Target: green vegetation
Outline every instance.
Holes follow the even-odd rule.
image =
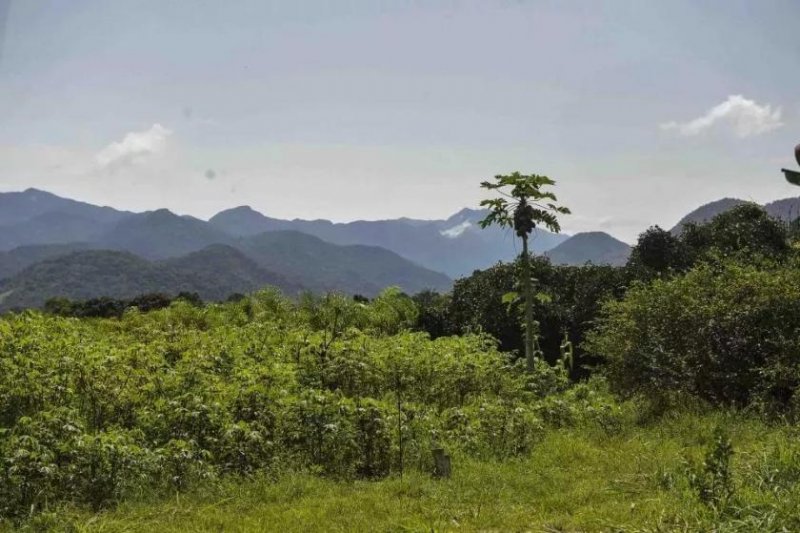
[[[490,209],[488,214],[480,224],[483,229],[494,224],[513,229],[515,234],[522,242],[522,250],[519,257],[520,271],[518,277],[518,281],[523,301],[524,313],[525,356],[528,370],[533,372],[536,358],[539,351],[536,345],[537,333],[533,315],[534,297],[534,281],[531,274],[529,246],[529,239],[533,231],[539,226],[544,226],[557,234],[560,230],[557,214],[570,214],[569,208],[556,205],[557,199],[554,193],[542,189],[555,184],[553,180],[545,176],[537,175],[523,175],[517,171],[509,175],[499,175],[494,177],[494,182],[484,181],[480,187],[502,194],[498,198],[482,201],[481,206]],[[513,300],[517,297],[513,292],[503,299]]]
[[[744,415],[682,412],[648,423],[626,418],[615,428],[591,422],[560,428],[549,427],[528,455],[500,460],[456,454],[453,479],[437,481],[424,471],[410,471],[401,479],[396,473],[380,480],[342,481],[310,472],[228,477],[205,481],[180,494],[163,495],[141,494],[98,514],[86,508],[70,507],[39,515],[25,523],[27,528],[69,531],[260,531],[273,529],[289,531],[444,531],[455,530],[678,531],[795,531],[800,525],[796,511],[800,496],[800,449],[795,428],[767,425]]]
[[[68,503],[100,509],[137,493],[185,491],[210,479],[263,472],[307,471],[338,479],[379,478],[402,469],[427,470],[433,446],[475,458],[496,459],[526,455],[543,435],[543,423],[566,424],[585,419],[613,420],[622,414],[609,395],[586,387],[581,401],[562,401],[561,395],[574,395],[563,370],[540,363],[532,376],[498,350],[487,336],[472,335],[431,340],[425,334],[407,331],[418,315],[413,300],[391,289],[367,305],[342,296],[306,297],[296,305],[272,292],[263,292],[235,303],[197,307],[179,300],[166,309],[143,313],[131,308],[120,320],[70,319],[28,312],[0,321],[0,459],[0,513],[12,521]]]
[[[427,291],[411,296],[389,288],[373,299],[332,294],[289,299],[272,289],[231,298],[225,303],[204,304],[193,293],[174,299],[157,293],[123,300],[51,301],[44,312],[30,311],[0,317],[0,529],[83,531],[262,531],[438,530],[791,531],[800,529],[800,444],[797,427],[800,379],[800,265],[793,230],[752,205],[743,204],[702,225],[687,223],[679,236],[654,227],[643,233],[625,266],[553,266],[546,258],[528,258],[528,271],[543,296],[530,301],[538,354],[530,366],[524,358],[523,300],[503,297],[519,285],[519,264],[500,264],[457,281],[448,295]],[[451,479],[433,476],[433,450],[442,448],[454,461]]]
[[[0,305],[0,311],[17,308],[41,307],[51,298],[67,298],[77,300],[100,298],[130,299],[146,293],[160,292],[174,295],[183,292],[197,293],[205,300],[221,300],[236,292],[251,292],[265,285],[277,286],[289,294],[299,292],[300,286],[261,268],[250,259],[231,247],[215,245],[183,257],[159,262],[151,262],[126,252],[94,250],[80,251],[43,260],[29,266],[15,276],[0,282],[0,292],[7,292],[8,296]]]
[[[676,392],[688,392],[715,404],[745,406],[757,403],[770,410],[795,418],[797,398],[794,393],[800,381],[797,364],[800,345],[797,326],[800,322],[800,269],[795,265],[788,267],[758,267],[724,263],[720,265],[703,265],[678,278],[656,281],[649,285],[638,285],[629,290],[623,300],[606,304],[598,327],[590,335],[588,350],[605,358],[612,383],[625,394],[642,393],[651,397]]]

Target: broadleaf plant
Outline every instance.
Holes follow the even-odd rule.
[[[480,205],[490,211],[480,223],[481,228],[495,225],[505,228],[511,228],[522,241],[522,251],[520,255],[521,269],[519,283],[521,287],[524,304],[525,355],[528,370],[533,370],[536,356],[536,333],[533,315],[534,296],[530,265],[529,242],[535,228],[542,226],[557,234],[561,230],[557,215],[570,213],[568,208],[557,204],[558,200],[554,193],[543,189],[556,184],[554,180],[546,176],[533,174],[527,175],[516,172],[508,175],[496,175],[493,181],[485,181],[480,184],[482,188],[499,193],[500,197],[484,200]]]

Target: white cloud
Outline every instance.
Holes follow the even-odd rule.
[[[448,238],[456,238],[463,234],[472,225],[470,221],[465,221],[453,227],[445,230],[441,230],[440,234]]]
[[[718,124],[723,124],[731,128],[736,136],[743,138],[759,135],[776,129],[782,126],[780,107],[774,109],[769,104],[761,105],[740,95],[730,95],[728,99],[711,109],[704,115],[687,122],[681,123],[673,121],[659,125],[661,129],[667,131],[675,131],[684,136],[696,136]]]
[[[145,131],[127,133],[121,141],[113,142],[104,148],[95,156],[95,160],[100,168],[111,168],[128,165],[144,157],[161,151],[172,132],[157,123]]]

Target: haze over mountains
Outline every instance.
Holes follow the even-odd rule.
[[[670,231],[674,233],[679,233],[683,225],[690,222],[701,224],[710,221],[713,217],[737,206],[748,202],[744,200],[733,198],[725,198],[705,204],[701,206],[684,216]],[[763,207],[768,214],[774,218],[787,222],[793,221],[800,216],[800,197],[798,198],[787,198],[774,201],[763,205]]]
[[[248,292],[269,284],[291,294],[304,290],[319,292],[333,290],[373,296],[385,287],[395,285],[412,294],[425,289],[448,290],[453,279],[515,257],[519,251],[510,232],[496,228],[480,229],[477,223],[485,216],[482,210],[464,209],[446,219],[432,221],[408,219],[335,223],[325,220],[284,220],[271,218],[245,206],[222,211],[207,221],[188,216],[180,216],[164,209],[137,214],[63,198],[41,190],[29,189],[22,192],[0,193],[0,310],[41,305],[50,297],[86,298],[104,296],[127,298],[146,292],[196,292],[206,299],[221,299],[234,292]],[[624,265],[631,246],[603,232],[589,232],[568,236],[538,230],[532,243],[533,253],[544,253],[555,264],[578,265],[586,263]],[[702,206],[684,217],[672,231],[689,222],[702,222],[744,201],[727,198]],[[800,209],[799,198],[788,198],[764,206],[772,215],[785,220],[794,219]]]
[[[621,266],[626,263],[631,251],[631,247],[625,243],[604,232],[583,232],[575,235],[545,253],[552,263],[566,265],[579,265],[587,263],[604,264],[615,266]]]
[[[302,290],[321,291],[334,290],[373,296],[385,287],[395,285],[410,293],[426,289],[447,290],[453,281],[446,275],[424,267],[387,249],[374,246],[333,244],[310,235],[288,229],[234,236],[208,222],[187,216],[178,216],[165,209],[142,213],[129,213],[61,198],[46,192],[30,189],[21,193],[0,194],[4,224],[0,229],[0,309],[41,305],[50,297],[86,298],[104,296],[124,298],[147,292],[197,292],[206,299],[221,299],[234,292],[248,292],[265,285],[273,285],[292,295]],[[64,224],[75,219],[81,223]]]
[[[464,209],[445,220],[429,221],[405,219],[335,223],[325,220],[280,220],[267,217],[246,206],[242,206],[221,212],[210,219],[210,224],[232,235],[245,236],[267,231],[292,230],[312,235],[331,243],[343,245],[356,244],[379,246],[393,251],[415,262],[453,277],[467,275],[476,269],[487,267],[501,260],[506,261],[512,259],[518,252],[509,233],[498,228],[480,229],[477,224],[485,215],[483,210]],[[532,245],[534,252],[543,252],[566,240],[567,236],[554,234],[544,230],[538,230]]]

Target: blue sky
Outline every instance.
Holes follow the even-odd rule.
[[[628,2],[436,2],[94,1],[0,0],[0,186],[0,191],[36,187],[98,203],[139,210],[166,207],[205,218],[224,208],[246,204],[272,216],[344,220],[400,217],[441,218],[482,199],[478,183],[495,174],[517,170],[546,174],[557,180],[558,197],[576,213],[563,222],[568,233],[598,228],[630,242],[651,223],[669,227],[693,207],[728,195],[765,202],[800,192],[783,182],[779,168],[793,164],[792,149],[800,137],[800,42],[796,39],[800,5],[796,0]]]

